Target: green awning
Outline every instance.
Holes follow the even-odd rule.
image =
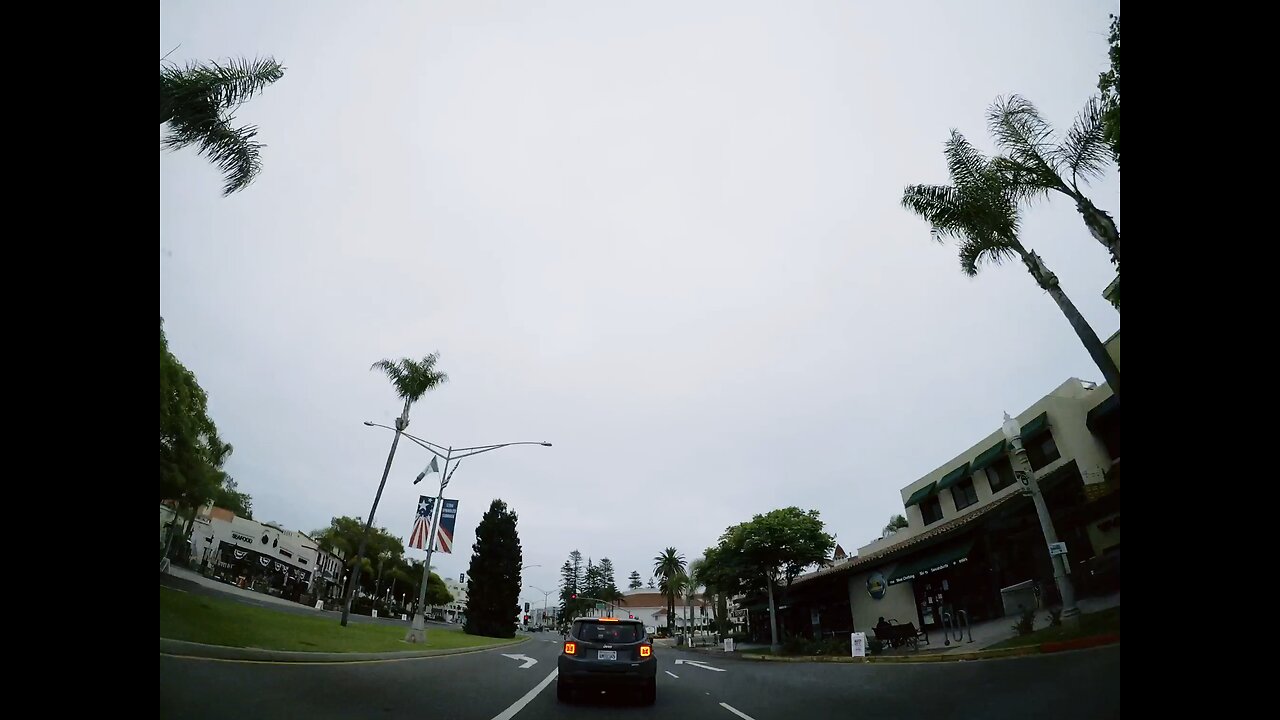
[[[909,498],[905,504],[905,508],[919,503],[937,493],[937,482],[933,482],[915,491]]]
[[[907,559],[899,563],[887,581],[887,585],[893,585],[898,583],[917,579],[943,570],[967,562],[969,553],[975,540],[971,537],[965,540],[941,549],[935,549],[931,552],[915,558]]]
[[[972,473],[970,470],[970,465],[967,461],[965,464],[950,472],[938,481],[937,487],[939,491],[946,489],[969,477]]]
[[[1042,413],[1022,427],[1020,432],[1020,436],[1024,441],[1035,437],[1048,429],[1047,411]]]
[[[1086,418],[1086,426],[1092,431],[1096,432],[1098,423],[1115,413],[1119,411],[1119,397],[1112,395],[1089,411]]]
[[[1005,456],[1007,444],[1006,440],[1002,439],[996,445],[980,454],[972,463],[972,471],[976,473],[981,471],[993,463],[1000,458]]]

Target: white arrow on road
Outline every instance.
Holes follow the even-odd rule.
[[[724,672],[724,669],[716,668],[702,661],[677,659],[675,661],[675,665],[686,664],[713,671],[720,672]]]
[[[503,654],[503,656],[512,659],[526,661],[517,669],[526,669],[533,666],[539,661],[535,659],[522,654]]]

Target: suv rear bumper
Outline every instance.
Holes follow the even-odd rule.
[[[656,677],[656,659],[652,656],[645,659],[621,662],[601,661],[576,658],[562,654],[558,659],[559,681],[571,685],[606,684],[629,685],[646,685]]]

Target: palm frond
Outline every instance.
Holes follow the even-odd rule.
[[[945,237],[957,238],[964,235],[967,225],[963,198],[957,189],[951,186],[925,185],[914,185],[905,188],[902,200],[903,207],[914,212],[929,223],[935,238],[941,243]]]
[[[1094,179],[1100,177],[1108,161],[1112,157],[1111,148],[1106,139],[1103,119],[1105,109],[1096,97],[1091,97],[1088,101],[1067,133],[1061,145],[1055,151],[1056,161],[1071,171],[1073,186],[1077,178]]]
[[[165,142],[166,147],[176,150],[193,144],[197,145],[197,151],[215,163],[224,176],[224,196],[248,186],[262,169],[259,152],[263,145],[252,140],[259,130],[254,126],[232,128],[223,120],[187,122],[185,118],[177,117],[171,121],[171,131]]]
[[[953,129],[949,138],[944,145],[944,154],[953,183],[958,188],[962,189],[982,184],[987,170],[988,162],[977,149],[972,146],[962,134]]]
[[[380,370],[384,372],[391,381],[394,386],[399,386],[403,381],[403,371],[401,367],[397,362],[388,359],[384,359],[375,363],[371,366],[371,370]]]
[[[1011,243],[993,234],[988,234],[980,236],[966,238],[959,244],[958,253],[962,270],[966,275],[973,277],[977,275],[980,267],[983,262],[999,265],[1005,261],[1015,258],[1016,254]]]
[[[1046,159],[1052,148],[1053,132],[1051,126],[1042,118],[1034,105],[1027,99],[1015,94],[1008,97],[998,97],[988,109],[988,128],[999,145],[1017,159],[1023,161],[1034,158]]]
[[[251,59],[235,58],[220,62],[216,61],[204,63],[190,62],[185,68],[170,64],[161,68],[162,89],[167,84],[174,100],[191,102],[203,99],[219,110],[232,110],[283,77],[285,68],[271,57]]]
[[[233,113],[236,107],[282,77],[284,70],[273,58],[251,60],[235,59],[219,63],[191,63],[184,67],[162,63],[160,75],[160,124],[169,123],[171,128],[164,145],[172,150],[194,144],[218,166],[225,178],[224,196],[248,186],[261,170],[259,152],[263,145],[254,141],[258,131],[255,126],[233,127]]]

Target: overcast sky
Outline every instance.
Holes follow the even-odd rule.
[[[872,540],[901,503],[899,490],[998,428],[1003,410],[1018,413],[1069,377],[1102,379],[1062,314],[1019,264],[985,268],[975,280],[961,274],[954,247],[933,243],[926,224],[899,206],[905,184],[948,182],[941,146],[953,127],[990,153],[984,110],[999,94],[1021,93],[1064,129],[1090,95],[1107,63],[1106,28],[1119,2],[977,1],[964,2],[458,2],[161,2],[160,52],[176,62],[271,54],[288,67],[284,78],[242,108],[236,120],[260,126],[264,170],[248,189],[224,199],[217,168],[191,150],[160,153],[160,307],[173,351],[199,378],[222,436],[236,447],[228,470],[253,498],[255,518],[310,532],[337,515],[367,516],[392,436],[361,421],[392,422],[402,406],[373,361],[438,352],[451,381],[413,407],[410,432],[441,444],[470,445],[545,439],[555,446],[509,448],[464,461],[447,494],[460,500],[455,554],[436,556],[442,574],[466,572],[476,523],[495,497],[518,512],[528,583],[553,591],[568,551],[613,558],[620,587],[632,568],[649,578],[655,554],[670,544],[694,559],[729,525],[787,504],[816,509],[848,552]],[[1041,254],[1103,340],[1119,327],[1119,316],[1100,295],[1115,273],[1069,203],[1058,195],[1025,214],[1023,241]],[[375,522],[407,538],[421,486],[410,485],[430,455],[402,442]],[[1113,169],[1088,194],[1119,221],[1119,176]]]

